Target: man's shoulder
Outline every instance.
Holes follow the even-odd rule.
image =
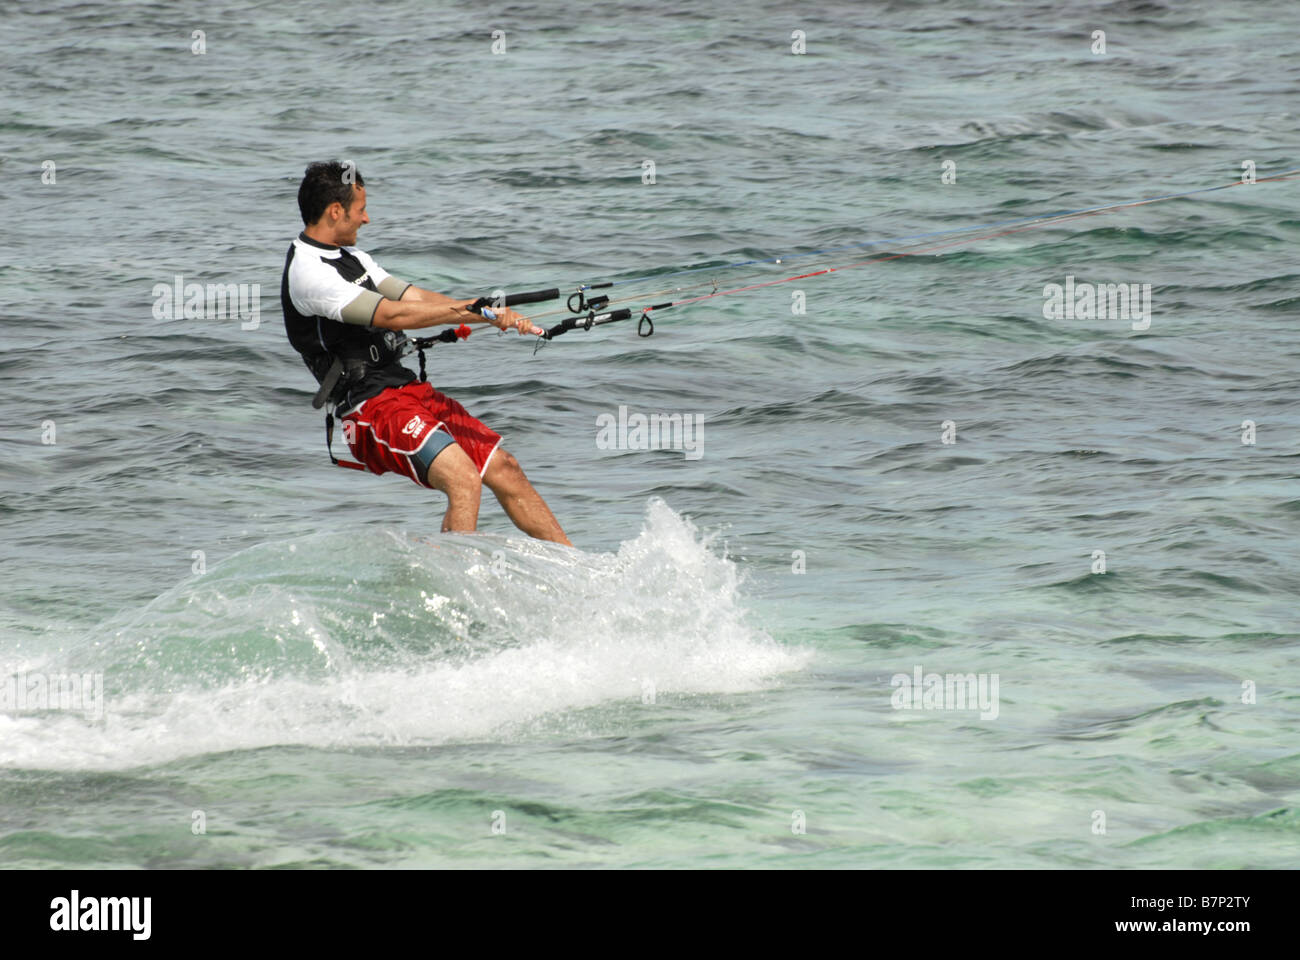
[[[299,277],[315,274],[319,271],[332,272],[323,255],[326,251],[303,242],[301,237],[295,237],[290,243],[286,254],[285,267],[286,274]]]

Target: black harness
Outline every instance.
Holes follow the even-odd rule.
[[[327,452],[334,465],[361,470],[366,469],[364,465],[351,460],[340,460],[332,453],[332,439],[334,424],[333,410],[353,386],[363,382],[368,374],[396,362],[402,355],[408,338],[398,331],[386,330],[382,332],[367,329],[357,331],[366,335],[363,339],[351,338],[331,352],[332,360],[312,401],[313,408],[319,409],[329,403],[325,418]],[[423,380],[423,357],[421,353]]]
[[[411,339],[399,331],[385,330],[376,343],[374,337],[364,350],[353,349],[333,354],[333,360],[321,382],[320,387],[312,402],[314,408],[319,409],[329,403],[326,415],[327,452],[335,465],[354,469],[366,470],[365,465],[352,461],[340,460],[332,454],[332,438],[334,423],[333,409],[353,384],[362,382],[370,372],[397,362],[413,349],[419,354],[419,383],[427,382],[425,351],[438,342],[451,343],[469,336],[472,328],[462,324],[459,328],[446,330],[435,336]],[[379,331],[365,331],[375,335]]]

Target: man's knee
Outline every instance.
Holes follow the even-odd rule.
[[[483,477],[484,482],[494,489],[502,487],[512,487],[527,484],[527,480],[521,466],[515,457],[506,450],[498,449],[494,455]]]
[[[518,461],[509,451],[503,450],[498,450],[496,455],[493,459],[493,466],[497,467],[499,471],[516,473],[522,475],[522,469]]]

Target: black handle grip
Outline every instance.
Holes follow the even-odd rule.
[[[560,299],[560,290],[556,288],[520,293],[507,294],[503,304],[508,307],[524,304]]]
[[[543,338],[549,340],[566,332],[573,329],[580,324],[586,324],[585,318],[575,317],[571,317],[565,319],[546,330]]]
[[[546,331],[542,338],[549,340],[570,330],[578,328],[588,329],[592,326],[629,319],[631,315],[631,311],[628,307],[602,314],[590,313],[584,316],[566,318]]]
[[[499,306],[510,307],[525,304],[559,299],[561,293],[557,287],[550,289],[507,294],[502,298],[483,296],[479,297],[468,309],[479,314],[483,308],[491,308]]]

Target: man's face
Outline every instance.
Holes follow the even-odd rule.
[[[354,185],[351,205],[345,209],[343,215],[335,226],[336,241],[339,246],[351,246],[357,243],[357,233],[360,226],[370,221],[366,212],[366,192],[364,186]]]

